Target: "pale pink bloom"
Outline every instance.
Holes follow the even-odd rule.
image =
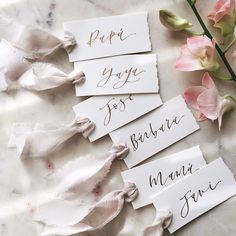
[[[193,36],[195,37],[187,38],[187,44],[181,47],[181,54],[180,58],[176,61],[175,67],[177,70],[184,71],[206,70],[209,71],[216,71],[219,69],[219,65],[216,59],[215,44],[215,43],[210,40],[207,36]]]
[[[234,34],[235,20],[235,0],[217,0],[217,1],[212,12],[208,15],[208,19],[214,22],[214,27],[218,28],[220,29],[223,36],[233,35]]]
[[[234,104],[233,103],[232,97],[228,96],[220,96],[218,91],[214,83],[214,82],[208,73],[206,72],[203,77],[202,80],[202,86],[194,86],[189,88],[184,92],[184,96],[186,103],[198,111],[198,118],[201,122],[201,120],[209,119],[214,121],[214,120],[218,119],[219,129],[220,131],[222,120],[223,114],[228,111],[232,108]]]

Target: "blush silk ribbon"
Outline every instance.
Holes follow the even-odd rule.
[[[50,124],[37,124],[21,123],[17,123],[13,124],[12,132],[10,138],[8,145],[9,148],[17,148],[17,155],[21,158],[35,158],[45,156],[51,153],[55,150],[66,141],[76,134],[81,133],[86,139],[91,133],[95,129],[95,125],[90,119],[86,118],[81,118],[77,117],[71,124],[58,126]]]

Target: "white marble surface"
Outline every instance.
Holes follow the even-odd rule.
[[[74,88],[67,86],[51,94],[35,94],[24,91],[19,91],[8,95],[0,94],[0,212],[0,236],[39,236],[42,226],[32,221],[32,214],[34,207],[42,201],[46,200],[54,186],[46,181],[45,176],[52,171],[46,164],[46,160],[51,160],[57,168],[73,158],[79,158],[84,155],[104,150],[112,144],[108,136],[92,144],[88,141],[77,137],[72,138],[60,151],[42,160],[28,160],[23,162],[17,159],[15,150],[6,149],[11,126],[13,121],[45,122],[66,123],[71,121],[74,115],[71,107],[81,100],[75,97]],[[39,26],[59,36],[63,34],[62,25],[63,21],[111,15],[148,10],[150,15],[149,19],[153,49],[158,55],[159,61],[161,96],[165,101],[183,92],[187,86],[199,83],[202,73],[186,73],[174,71],[174,62],[179,54],[179,46],[185,42],[185,35],[177,33],[173,34],[165,30],[158,21],[158,10],[164,8],[173,10],[195,22],[195,30],[200,28],[185,0],[61,0],[0,0],[0,14],[13,18],[21,22]],[[236,174],[236,110],[224,117],[222,131],[218,133],[217,124],[207,121],[200,123],[201,130],[154,156],[147,161],[153,160],[199,143],[208,162],[221,156],[232,171]],[[236,235],[236,197],[234,197],[204,215],[176,232],[175,236],[190,236],[209,235],[220,236],[224,235],[231,236]],[[86,234],[100,236],[141,236],[143,228],[152,222],[155,212],[153,207],[149,206],[136,211],[132,209],[131,204],[126,204],[121,215],[106,227],[98,234]],[[116,162],[111,171],[108,178],[90,199],[95,201],[110,190],[118,188],[122,186],[120,171],[125,168],[123,163]],[[73,67],[68,62],[65,54],[61,52],[52,58],[53,62],[66,71],[70,71]],[[222,94],[229,93],[236,95],[236,84],[232,82],[216,82]],[[213,1],[198,0],[198,6],[203,16],[207,15],[208,9],[206,5],[212,6]],[[231,63],[235,69],[236,60],[232,59]],[[170,235],[166,231],[165,236]]]

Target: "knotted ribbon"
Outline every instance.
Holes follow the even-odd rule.
[[[156,216],[152,224],[152,225],[149,226],[145,228],[143,235],[144,236],[162,236],[164,232],[164,229],[168,228],[171,223],[172,217],[172,213],[168,210],[156,210]]]
[[[106,152],[101,155],[96,155],[96,157],[93,156],[76,159],[67,163],[63,168],[56,173],[57,176],[62,179],[62,180],[58,187],[56,191],[56,196],[65,199],[77,199],[81,195],[85,193],[91,192],[107,175],[113,162],[115,159],[122,160],[128,155],[129,150],[127,146],[122,144],[113,144],[110,151]]]
[[[17,155],[21,158],[25,158],[29,157],[34,158],[45,156],[51,153],[55,150],[62,144],[77,133],[82,134],[86,139],[91,133],[95,127],[94,123],[87,118],[76,118],[71,124],[58,126],[54,125],[35,124],[21,123],[17,123],[13,124],[11,136],[8,145],[9,148],[17,148]]]
[[[130,202],[134,200],[138,195],[138,191],[134,183],[126,183],[122,190],[116,190],[111,192],[106,195],[98,202],[91,206],[86,206],[77,204],[71,201],[59,200],[53,204],[48,204],[43,206],[37,211],[35,216],[35,220],[40,222],[44,224],[44,228],[41,234],[42,236],[51,235],[70,235],[85,232],[89,232],[98,230],[102,228],[114,219],[121,211],[125,202]],[[63,202],[63,208],[60,202],[61,201]]]
[[[34,91],[41,91],[55,88],[60,86],[66,83],[78,84],[84,82],[85,78],[84,74],[81,70],[75,69],[71,73],[67,74],[57,68],[53,65],[48,63],[30,63],[26,60],[24,58],[19,51],[12,47],[9,43],[4,40],[0,40],[0,48],[1,52],[0,59],[0,91],[5,91],[9,90],[13,88],[22,87],[22,88]]]
[[[70,32],[66,32],[65,39],[61,40],[45,31],[39,29],[32,26],[21,24],[11,19],[3,18],[5,17],[0,17],[0,38],[6,39],[14,47],[21,51],[24,57],[28,59],[35,60],[41,60],[45,57],[53,53],[60,48],[64,48],[68,54],[76,44],[76,41],[74,37]]]

